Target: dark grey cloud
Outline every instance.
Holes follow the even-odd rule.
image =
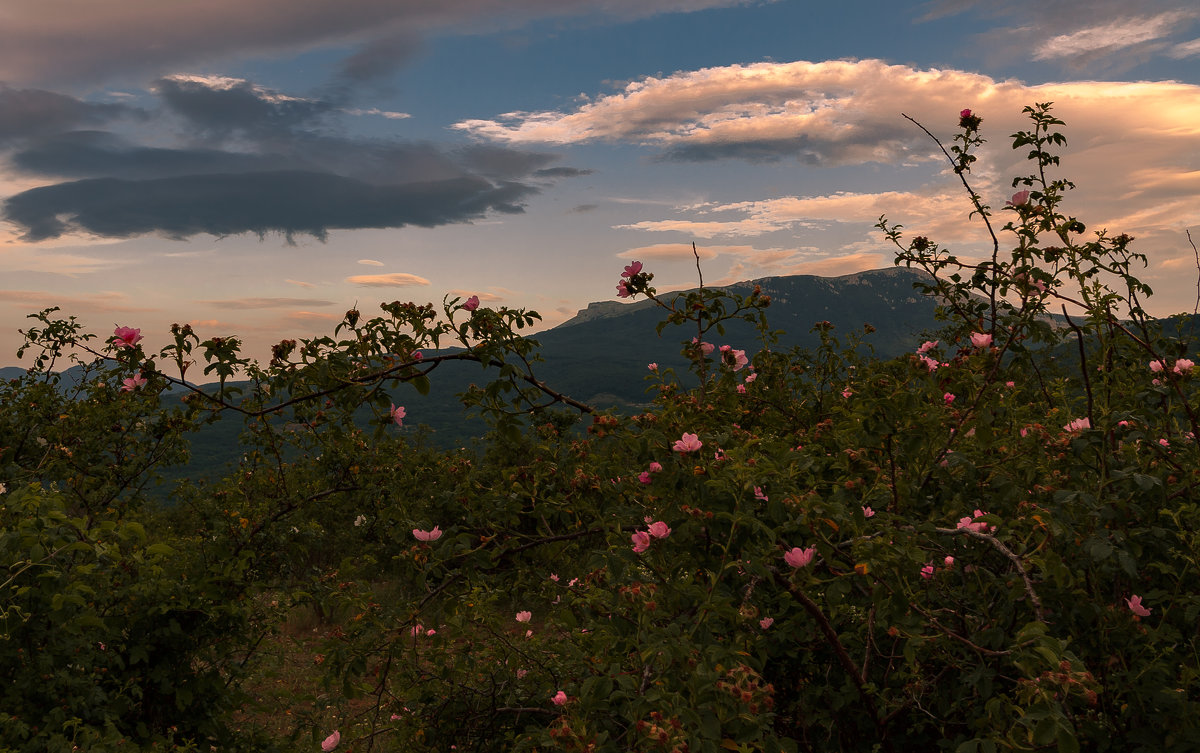
[[[43,139],[14,153],[10,160],[14,166],[30,174],[56,178],[106,177],[140,179],[196,174],[298,170],[334,173],[373,183],[403,183],[411,181],[441,180],[469,175],[470,171],[434,144],[330,137],[309,134],[279,135],[251,143],[261,151],[232,151],[211,147],[146,147],[133,144],[110,133],[98,131],[76,131]],[[522,162],[521,152],[514,151],[513,162]],[[510,173],[503,177],[521,178],[520,173]]]
[[[44,0],[4,0],[3,42],[0,46],[0,80],[47,85],[65,81],[94,83],[122,75],[174,70],[231,59],[294,53],[321,48],[361,45],[361,51],[342,65],[342,77],[372,78],[411,52],[394,47],[395,40],[443,34],[485,33],[518,28],[541,18],[576,18],[623,20],[743,4],[747,0],[452,0],[253,0],[206,0],[202,2],[176,2],[160,0],[127,0],[72,3],[66,12],[61,4]]]
[[[17,89],[0,84],[0,146],[14,141],[42,136],[90,125],[98,125],[124,116],[137,116],[141,114],[138,109],[119,104],[90,103],[63,94],[37,89]]]
[[[284,235],[290,242],[297,234],[324,239],[330,229],[403,227],[409,225],[430,227],[479,219],[491,212],[522,213],[522,203],[538,189],[514,182],[493,183],[477,176],[397,185],[375,185],[333,174],[293,171],[257,173],[194,175],[146,180],[88,179],[30,189],[5,200],[4,217],[24,230],[23,240],[42,241],[73,231],[120,238],[155,233],[177,239],[199,234],[223,236],[245,233]]]
[[[377,81],[397,71],[417,56],[424,46],[419,36],[410,32],[402,32],[366,43],[353,54],[341,61],[334,80],[346,90],[359,85]]]
[[[269,135],[315,126],[336,107],[327,101],[287,96],[260,88],[247,81],[238,79],[207,79],[199,77],[173,76],[159,79],[153,88],[167,108],[186,119],[195,128],[211,136],[224,137],[238,133],[252,135],[264,134]]]
[[[479,144],[458,149],[455,154],[465,166],[484,175],[501,179],[507,179],[527,175],[543,168],[557,160],[557,156],[546,153],[523,151],[483,144]]]
[[[566,166],[561,166],[536,170],[533,174],[535,177],[552,179],[572,177],[579,177],[593,174],[594,170],[577,168]]]
[[[801,164],[813,167],[838,165],[857,160],[855,156],[869,150],[878,156],[886,154],[896,158],[923,144],[918,137],[888,124],[882,127],[869,123],[862,123],[851,138],[815,138],[805,135],[782,138],[770,138],[675,144],[655,159],[670,162],[707,162],[729,159],[761,164],[793,159]]]
[[[220,236],[245,233],[324,237],[333,229],[433,226],[477,220],[491,213],[516,213],[547,181],[587,173],[574,168],[553,167],[558,155],[490,145],[446,147],[431,143],[359,138],[334,133],[338,109],[328,102],[288,96],[239,79],[176,75],[159,81],[155,90],[169,114],[182,118],[189,137],[176,146],[146,146],[133,141],[138,135],[120,136],[103,130],[72,130],[14,142],[9,161],[23,174],[61,181],[7,197],[0,216],[17,226],[25,240],[40,242],[72,231],[119,238],[153,233],[179,239],[202,233]],[[90,116],[77,100],[44,98],[66,112],[58,121],[65,126]]]
[[[230,152],[211,148],[175,148],[143,147],[132,145],[111,133],[100,131],[76,131],[56,135],[39,140],[27,148],[14,152],[10,160],[15,167],[27,173],[56,178],[110,177],[128,179],[142,179],[184,174],[199,174],[277,170],[296,167],[295,161],[281,155]]]

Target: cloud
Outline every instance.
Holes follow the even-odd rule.
[[[218,237],[250,232],[263,236],[276,232],[289,239],[306,234],[323,240],[330,229],[403,227],[409,225],[431,227],[481,218],[490,212],[515,213],[523,212],[521,202],[537,190],[517,183],[494,184],[477,176],[380,186],[331,174],[300,171],[275,171],[258,173],[195,175],[147,180],[89,179],[29,189],[5,200],[4,218],[24,229],[23,240],[38,241],[77,231],[110,237],[129,237],[152,233],[179,239],[204,232]]]
[[[943,156],[929,137],[899,115],[907,112],[950,145],[962,107],[969,106],[983,117],[984,143],[969,179],[1004,224],[1003,204],[1012,192],[1010,178],[1030,173],[1023,150],[1012,151],[1007,135],[1031,127],[1021,109],[1034,102],[1054,102],[1052,114],[1065,121],[1062,164],[1051,171],[1078,184],[1063,205],[1093,228],[1109,228],[1143,238],[1152,253],[1183,228],[1200,224],[1200,86],[1172,81],[1069,81],[1032,85],[956,70],[920,69],[871,59],[725,66],[644,78],[613,94],[589,99],[567,110],[507,114],[488,120],[458,122],[459,130],[508,145],[608,142],[649,146],[660,159],[700,161],[735,159],[754,162],[792,160],[815,166],[884,164],[894,169],[893,185],[871,192],[845,192],[676,208],[657,217],[616,226],[625,230],[678,233],[690,239],[729,238],[804,232],[806,243],[846,254],[856,229],[869,229],[882,214],[907,226],[905,231],[976,249],[988,240],[979,220],[966,220],[970,207]]]
[[[51,306],[57,306],[65,310],[72,311],[98,313],[139,313],[156,312],[157,309],[131,304],[126,294],[118,292],[104,292],[88,295],[69,295],[61,292],[6,290],[0,290],[0,301],[7,302],[15,306],[34,308],[43,308]]]
[[[1065,34],[1057,35],[1043,42],[1034,52],[1033,59],[1038,60],[1065,58],[1092,57],[1157,40],[1174,33],[1179,23],[1190,15],[1182,12],[1168,12],[1152,16],[1119,18],[1099,25],[1090,26]]]
[[[20,142],[9,161],[24,174],[63,182],[32,187],[6,198],[2,216],[20,228],[26,241],[39,241],[77,232],[116,239],[151,233],[179,239],[201,233],[222,236],[243,233],[326,236],[330,229],[425,227],[480,220],[493,213],[520,213],[526,200],[544,188],[547,180],[587,173],[579,169],[550,167],[559,156],[494,145],[476,145],[449,149],[428,143],[345,137],[326,133],[322,126],[342,111],[328,102],[289,96],[240,79],[182,74],[159,80],[156,92],[169,111],[183,118],[204,143],[145,146],[102,130],[74,130]]]
[[[446,292],[451,297],[456,296],[462,298],[466,298],[474,295],[478,297],[481,302],[486,303],[495,303],[502,302],[504,299],[499,295],[492,293],[460,289],[454,289]]]
[[[331,102],[285,95],[239,78],[178,74],[159,79],[154,86],[154,91],[170,110],[183,117],[194,127],[207,134],[225,137],[239,131],[248,134],[287,132],[302,126],[312,125],[335,109]]]
[[[429,280],[415,275],[404,273],[387,273],[375,275],[356,275],[345,278],[345,282],[370,287],[394,287],[427,286],[431,284]]]
[[[356,263],[361,265],[374,266],[384,266],[384,263],[380,261],[369,259],[359,259]]]
[[[384,111],[377,108],[361,109],[363,108],[348,108],[341,111],[354,116],[380,116],[386,119],[407,119],[413,117],[408,113],[392,111]]]
[[[792,275],[801,274],[828,277],[834,277],[883,267],[890,263],[890,258],[886,259],[882,254],[874,253],[857,253],[833,257],[799,263],[789,268],[784,274]]]
[[[666,243],[632,248],[617,254],[617,258],[662,261],[694,261],[693,248],[690,243]],[[727,250],[735,247],[697,247],[696,251],[701,259],[708,259],[715,258],[721,250]],[[746,249],[750,247],[743,246],[737,248]]]
[[[539,18],[635,19],[670,12],[684,12],[743,4],[744,0],[455,0],[355,0],[297,3],[293,0],[210,0],[200,3],[141,0],[71,4],[69,12],[43,0],[6,0],[4,11],[5,42],[0,48],[0,79],[12,82],[47,81],[93,82],[118,76],[186,66],[200,62],[306,51],[323,47],[357,45],[361,48],[342,62],[339,82],[370,81],[404,63],[412,55],[419,40],[436,33],[480,33],[519,27]]]
[[[1200,38],[1174,45],[1168,52],[1169,56],[1176,59],[1180,59],[1200,55]]]
[[[301,310],[289,313],[286,318],[304,322],[313,321],[339,321],[343,319],[345,315],[317,312],[313,312]]]
[[[86,126],[97,125],[122,117],[136,117],[141,115],[139,110],[120,104],[89,103],[63,94],[37,89],[15,89],[0,83],[0,146],[13,141],[45,136]]]
[[[792,159],[808,165],[827,166],[879,163],[900,164],[942,159],[926,136],[898,115],[905,112],[930,126],[948,141],[955,128],[958,111],[967,103],[984,114],[986,132],[1006,134],[1026,126],[1020,109],[1031,102],[1055,101],[1058,115],[1077,128],[1081,124],[1105,142],[1127,145],[1131,126],[1138,137],[1173,142],[1174,152],[1195,146],[1196,127],[1185,120],[1195,112],[1200,87],[1172,82],[1066,82],[1032,86],[964,71],[914,68],[871,59],[815,62],[763,63],[708,68],[636,80],[615,94],[594,98],[568,111],[512,112],[489,119],[459,121],[454,127],[476,137],[510,145],[544,144],[631,143],[655,148],[660,159],[698,162],[723,159],[764,162]],[[1155,112],[1155,122],[1130,118],[1137,112]]]
[[[333,306],[336,302],[314,299],[275,297],[250,297],[234,299],[214,300],[199,300],[197,303],[235,309],[258,309],[281,308],[300,306]]]
[[[876,60],[762,63],[711,68],[633,81],[620,92],[585,102],[572,112],[512,112],[494,118],[459,121],[453,127],[479,138],[507,144],[573,144],[599,141],[629,142],[661,148],[660,157],[684,162],[733,158],[756,162],[793,158],[810,164],[830,165],[901,161],[914,153],[927,154],[922,134],[897,117],[898,110],[915,108],[918,114],[959,111],[962,101],[975,101],[980,93],[1017,84],[998,83],[985,76],[957,71],[920,70]]]
[[[317,286],[315,284],[308,282],[291,279],[285,279],[285,282],[299,287],[306,288],[314,288]]]

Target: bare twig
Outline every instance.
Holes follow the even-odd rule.
[[[1038,621],[1045,622],[1043,607],[1031,580],[1018,556],[1002,542],[993,535],[979,532],[966,528],[935,528],[936,532],[948,535],[965,535],[969,537],[988,542],[1010,561],[1016,569],[1024,582],[1026,592],[1033,607],[1035,615]]]
[[[1087,400],[1087,414],[1090,425],[1095,426],[1093,395],[1087,360],[1083,333],[1070,317],[1064,304],[1061,309],[1064,317],[1070,327],[1076,335],[1081,363],[1080,369],[1085,388]]]
[[[1186,235],[1189,243],[1192,247],[1196,261],[1197,269],[1197,296],[1196,303],[1194,308],[1193,315],[1200,313],[1200,251],[1197,250],[1197,247],[1190,234],[1190,230],[1185,230]]]

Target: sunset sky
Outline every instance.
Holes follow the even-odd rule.
[[[1197,297],[1196,261],[1185,231],[1200,243],[1200,8],[1194,0],[1015,0],[1009,2],[854,0],[838,3],[785,0],[211,0],[0,0],[0,365],[13,365],[26,313],[55,304],[106,336],[116,324],[141,327],[151,350],[165,345],[171,322],[191,322],[202,337],[238,334],[260,358],[279,339],[326,334],[352,304],[373,316],[379,302],[478,294],[484,304],[534,308],[553,326],[593,301],[613,299],[618,275],[629,259],[641,259],[661,289],[695,285],[690,243],[701,247],[708,284],[795,273],[834,275],[891,265],[892,254],[874,225],[881,214],[966,256],[983,251],[987,239],[935,145],[900,114],[912,115],[949,143],[963,107],[981,114],[987,144],[973,175],[974,187],[992,207],[1002,207],[1024,167],[1008,136],[1024,126],[1022,106],[1053,101],[1069,142],[1060,173],[1078,184],[1065,207],[1090,228],[1129,233],[1151,262],[1141,276],[1156,290],[1152,313],[1191,312]]]

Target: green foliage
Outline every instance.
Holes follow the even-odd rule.
[[[983,119],[967,111],[947,156],[994,243],[991,259],[966,261],[880,218],[900,263],[923,269],[949,323],[919,354],[880,360],[825,322],[815,326],[816,348],[782,350],[766,319],[767,296],[710,289],[659,297],[639,263],[627,268],[619,291],[648,297],[665,312],[661,332],[679,332],[689,377],[664,367],[648,375],[653,407],[631,417],[596,412],[536,377],[537,343],[518,334],[537,314],[447,301],[440,307],[386,302],[375,319],[350,310],[331,336],[278,344],[267,366],[243,359],[236,338],[203,340],[183,326],[165,351],[151,356],[127,340],[94,351],[79,325],[38,314],[26,347],[42,355],[27,377],[4,386],[3,505],[0,661],[12,679],[0,716],[5,743],[15,750],[116,749],[121,740],[144,749],[313,749],[334,730],[354,750],[785,751],[1190,751],[1200,747],[1200,608],[1195,384],[1187,340],[1162,334],[1146,313],[1130,237],[1086,232],[1061,206],[1072,184],[1052,174],[1064,139],[1048,104],[1029,108],[1031,130],[1013,135],[1032,163],[993,233],[992,211],[968,183]],[[407,429],[396,395],[414,412],[444,363],[478,367],[486,377],[465,397],[495,428],[479,452],[431,450]],[[187,431],[219,414],[242,417],[242,460],[221,480],[181,484],[167,510],[147,506],[139,491],[158,467],[183,456]],[[243,703],[271,682],[268,646],[308,659],[290,713]],[[80,387],[63,391],[47,368],[72,357],[89,370]],[[194,357],[222,382],[206,393],[182,381]],[[192,391],[184,406],[163,412],[155,398],[168,385]],[[759,342],[723,343],[729,322],[755,325]]]

